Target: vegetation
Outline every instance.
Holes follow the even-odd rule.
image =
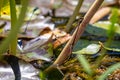
[[[74,49],[75,47],[81,39],[83,35],[87,30],[86,30],[89,26],[89,25],[90,21],[99,8],[102,4],[104,0],[95,0],[94,2],[88,11],[85,15],[83,19],[78,20],[76,28],[73,33],[70,39],[67,43],[64,48],[60,47],[60,48],[53,49],[49,41],[42,45],[42,49],[43,48],[47,49],[50,54],[49,55],[53,53],[54,50],[60,51],[60,54],[58,51],[57,53],[57,58],[55,58],[53,63],[48,66],[41,69],[40,67],[40,75],[39,73],[40,79],[44,80],[48,78],[48,79],[53,80],[61,80],[63,77],[63,80],[68,80],[66,79],[75,80],[81,79],[90,80],[103,80],[108,78],[109,74],[112,74],[115,70],[117,71],[118,69],[118,72],[120,67],[119,58],[120,60],[119,56],[115,57],[113,55],[117,55],[115,54],[113,53],[116,53],[119,55],[120,51],[119,49],[111,48],[111,44],[112,45],[114,41],[116,36],[119,38],[120,34],[118,33],[116,29],[116,25],[118,25],[120,28],[119,19],[120,14],[119,11],[120,11],[118,7],[114,6],[116,7],[111,6],[113,7],[109,10],[111,10],[110,19],[108,20],[110,24],[106,24],[108,25],[108,29],[107,30],[103,29],[101,30],[103,31],[105,30],[105,33],[108,35],[104,35],[102,36],[106,38],[106,40],[101,42],[100,41],[96,41],[96,42],[99,46],[99,50],[97,50],[96,49],[97,53],[94,53],[95,49],[97,48],[93,49],[93,53],[88,54],[86,53],[87,51],[82,54],[81,51],[77,51]],[[0,15],[2,15],[2,9],[6,7],[10,6],[8,11],[10,11],[11,23],[11,29],[7,37],[3,39],[0,45],[0,54],[1,60],[4,60],[4,56],[7,55],[7,56],[11,55],[19,58],[17,55],[17,48],[18,38],[18,34],[20,31],[21,26],[23,25],[25,20],[27,8],[28,8],[28,0],[21,0],[21,7],[22,5],[19,16],[16,12],[16,4],[15,0],[1,0],[0,7]],[[79,13],[79,10],[82,5],[84,0],[79,0],[77,5],[73,13],[73,14],[66,25],[65,30],[68,32],[70,32],[72,24],[74,24],[75,19],[76,21],[76,17]],[[86,50],[90,49],[87,47],[85,48],[80,45],[79,46],[83,48],[82,49]],[[100,23],[95,23],[97,24],[90,24],[90,25],[95,26],[99,24]],[[90,42],[87,45],[94,42],[87,41],[85,42],[84,43],[85,46],[86,42]],[[100,37],[103,37],[98,35],[100,34],[99,32],[97,37],[95,36],[95,38]],[[110,52],[114,52],[112,53],[114,54],[110,55],[108,53]],[[113,59],[114,64],[111,65],[110,62],[111,64]],[[60,78],[59,79],[56,77],[54,76],[58,76]],[[98,31],[100,30],[98,27],[95,30],[99,29]],[[47,46],[47,48],[45,44],[49,44]],[[98,57],[94,57],[95,54]],[[94,37],[92,33],[92,38]],[[20,59],[23,59],[24,61],[24,57]],[[7,62],[12,66],[8,61]],[[94,29],[93,32],[95,34]],[[110,61],[109,58],[112,59]],[[103,66],[103,70],[102,72],[102,68]],[[12,58],[14,57],[9,56]],[[114,58],[111,58],[109,57],[113,57]],[[90,33],[88,32],[87,32],[88,34]],[[93,47],[89,48],[92,49],[92,48]],[[55,56],[56,56],[56,55],[52,54]],[[90,57],[94,56],[93,57],[93,58]],[[70,59],[67,58],[71,57],[70,58]],[[15,64],[17,63],[12,63]],[[21,79],[20,77],[19,80]]]

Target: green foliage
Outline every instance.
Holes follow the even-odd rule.
[[[22,6],[20,14],[17,21],[15,22],[17,23],[13,23],[15,24],[11,27],[13,27],[10,32],[8,36],[5,40],[3,40],[2,44],[0,46],[0,55],[1,55],[7,51],[9,46],[13,39],[14,41],[17,36],[17,32],[18,33],[20,28],[22,25],[24,21],[26,10],[27,10],[28,0],[22,0],[21,3],[22,1]]]
[[[15,4],[15,0],[1,0],[0,3],[0,16],[1,14],[2,8],[9,6],[9,2],[10,3],[10,7],[11,21],[11,30],[7,38],[3,40],[3,41],[0,46],[0,56],[4,54],[2,53],[5,53],[8,49],[11,51],[9,52],[15,55],[16,51],[17,41],[17,35],[19,31],[20,28],[24,22],[25,14],[27,10],[28,2],[28,0],[21,0],[22,7],[21,10],[20,14],[17,19]],[[110,23],[107,28],[102,28],[96,27],[89,25],[88,26],[86,29],[87,32],[93,34],[97,35],[98,36],[108,36],[108,41],[107,41],[105,46],[108,46],[103,48],[105,48],[110,50],[110,48],[108,48],[112,42],[115,34],[116,33],[120,35],[120,26],[116,25],[116,24],[118,21],[119,14],[117,9],[113,8],[112,10],[112,14],[110,18]],[[92,77],[94,73],[93,69],[91,69],[91,66],[85,57],[86,56],[79,54],[81,55],[77,55],[77,58],[81,64],[84,70],[88,75],[91,80],[92,80]],[[54,70],[48,73],[45,75],[43,72],[40,72],[39,76],[40,76],[42,80],[45,80],[46,75],[47,75],[50,80],[61,80],[61,79],[63,76],[58,69],[54,69]],[[103,79],[107,78],[108,74],[112,73],[114,70],[120,68],[120,63],[116,63],[118,64],[113,65],[107,69],[107,71],[101,75],[98,79],[99,80],[105,80]],[[86,40],[82,41],[81,39],[81,43],[79,40],[78,44],[79,43],[82,45],[77,44],[77,47],[75,45],[74,50],[77,48],[78,49],[78,45],[81,49],[82,48],[95,41],[91,41],[91,42]],[[78,12],[74,11],[73,15],[69,21],[67,26],[70,26],[65,29],[69,31],[71,25],[79,11]],[[105,51],[102,52],[104,52],[101,57],[100,56],[96,62],[97,64],[97,68],[94,69],[97,69],[98,67],[98,66],[104,57]],[[50,54],[51,55],[53,54],[53,50],[51,44],[47,45],[51,48],[48,49],[48,51]],[[76,8],[78,11],[79,9],[82,4],[83,0],[78,0],[82,2],[81,3],[79,2],[78,6]],[[9,45],[11,45],[10,48],[10,50],[9,47]],[[93,25],[97,25],[99,24],[95,24]],[[116,50],[116,51],[120,51],[120,50]],[[104,24],[103,26],[105,27]]]

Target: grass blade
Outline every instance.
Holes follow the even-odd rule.
[[[108,69],[108,70],[101,75],[98,79],[99,80],[105,80],[107,76],[113,72],[115,70],[119,68],[120,68],[120,63],[118,63],[113,65],[109,68]]]
[[[109,29],[108,32],[108,40],[106,45],[109,47],[109,46],[113,40],[115,33],[115,28],[116,30],[115,23],[117,23],[118,22],[119,14],[117,9],[115,8],[112,9],[112,14],[110,18],[110,20],[111,24]]]
[[[9,0],[10,4],[10,8],[11,22],[11,29],[13,29],[13,27],[17,27],[15,25],[17,20],[16,9],[16,7],[15,0]],[[10,45],[10,50],[9,48],[10,52],[10,53],[15,55],[16,54],[17,42],[17,35],[12,41]]]
[[[93,73],[93,71],[90,67],[90,64],[89,63],[83,55],[77,55],[77,57],[79,61],[83,67],[86,73],[88,73],[91,77]]]
[[[79,0],[74,12],[73,13],[68,22],[66,26],[66,30],[68,33],[71,28],[71,26],[73,22],[76,18],[76,17],[78,14],[84,0]]]

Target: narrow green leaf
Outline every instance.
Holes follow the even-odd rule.
[[[76,18],[76,17],[78,14],[84,0],[78,0],[78,3],[73,13],[68,22],[66,26],[66,30],[68,33],[71,28],[71,26],[73,22]]]
[[[10,8],[11,20],[11,29],[14,27],[17,20],[16,9],[16,7],[15,0],[9,0],[10,4]]]
[[[113,8],[112,10],[112,14],[110,18],[110,22],[114,24],[118,22],[119,18],[119,12],[117,8]]]
[[[118,13],[119,14],[117,9],[115,7],[114,9],[113,7],[112,12],[110,19],[111,25],[109,27],[108,33],[108,37],[107,46],[109,46],[113,40],[115,33],[116,28],[115,27],[115,23],[119,22],[118,21],[118,15],[119,17]]]
[[[106,72],[105,72],[96,80],[105,80],[107,76],[113,72],[115,70],[119,68],[120,68],[120,63],[116,63],[118,64],[115,64],[108,68]]]
[[[13,28],[13,26],[14,28],[17,20],[16,9],[16,7],[15,0],[9,0],[10,4],[10,8],[11,22],[11,31]],[[12,41],[10,45],[10,49],[9,49],[11,54],[15,54],[14,55],[16,54],[17,44],[17,35]]]
[[[77,55],[77,57],[79,61],[83,67],[86,73],[88,73],[91,77],[93,73],[93,71],[90,67],[90,64],[89,63],[83,55]]]

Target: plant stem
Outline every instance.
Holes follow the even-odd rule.
[[[73,22],[76,18],[76,17],[78,14],[84,0],[79,0],[77,5],[73,13],[68,22],[66,26],[66,31],[69,32],[71,28],[71,26]]]
[[[72,37],[68,42],[60,54],[56,60],[53,64],[54,65],[52,65],[45,70],[44,72],[46,73],[53,69],[53,67],[54,69],[56,65],[61,65],[71,54],[73,46],[79,39],[82,34],[83,33],[86,26],[88,24],[92,17],[96,12],[104,0],[95,0],[95,1],[89,10],[86,14],[83,20],[79,26],[77,27],[72,36]]]
[[[11,30],[14,28],[17,20],[16,9],[16,7],[15,0],[9,0],[10,4],[10,8],[11,20]],[[10,53],[14,55],[16,54],[17,42],[17,35],[11,42],[9,50],[10,50],[9,54]]]

